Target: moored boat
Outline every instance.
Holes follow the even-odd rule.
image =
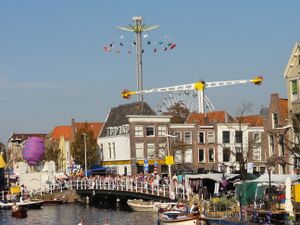
[[[50,205],[63,204],[63,200],[61,199],[54,199],[50,200],[44,200],[44,204],[46,205]]]
[[[149,211],[154,212],[155,210],[154,202],[150,201],[145,201],[140,199],[136,200],[138,199],[131,200],[130,198],[127,202],[127,203],[130,207],[132,210],[137,211]]]
[[[196,216],[189,214],[184,215],[182,212],[178,211],[168,211],[159,215],[158,224],[161,225],[200,225],[200,220],[199,216]]]
[[[26,218],[27,216],[27,210],[25,208],[21,207],[20,207],[16,210],[11,212],[11,216],[13,217],[20,218]]]
[[[211,225],[249,225],[249,223],[237,221],[230,220],[228,219],[212,218],[206,218],[205,220]]]
[[[28,200],[21,202],[16,202],[16,205],[20,207],[22,207],[28,209],[40,209],[44,202],[45,201],[26,201]],[[13,204],[14,203],[4,203],[0,202],[0,207],[1,209],[5,209],[10,210],[12,208]]]

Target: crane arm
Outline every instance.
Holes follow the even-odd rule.
[[[263,79],[262,75],[257,77],[252,78],[254,79],[237,80],[227,81],[223,81],[207,82],[205,84],[205,88],[210,88],[224,86],[234,85],[241,84],[252,83],[256,85],[260,85],[262,83]]]
[[[224,86],[234,85],[239,84],[252,83],[256,85],[260,85],[263,81],[263,77],[261,76],[257,76],[259,77],[254,77],[253,79],[243,80],[223,81],[209,82],[200,81],[190,84],[186,84],[182,85],[174,86],[159,88],[152,89],[139,91],[131,91],[126,89],[121,92],[121,96],[126,99],[130,99],[131,95],[140,94],[157,93],[166,92],[185,91],[192,90],[202,91],[206,88],[210,88]]]
[[[157,93],[169,92],[182,91],[191,90],[195,90],[194,83],[190,84],[189,84],[174,86],[160,88],[156,88],[147,90],[137,91],[130,91],[126,89],[121,92],[122,97],[127,99],[131,97],[131,95],[140,94]]]

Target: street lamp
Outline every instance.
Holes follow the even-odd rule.
[[[271,185],[271,177],[272,165],[268,165],[267,168],[269,179],[269,194],[268,192],[269,201],[267,201],[271,204],[269,205],[272,205],[272,200]]]
[[[87,154],[86,139],[86,133],[83,133],[84,138],[84,142],[85,154],[85,176],[87,179]]]
[[[170,150],[169,137],[175,138],[179,136],[175,135],[171,135],[167,133],[165,136],[166,138],[167,144],[168,158],[170,155]],[[168,164],[168,172],[170,179],[171,177],[171,164]]]

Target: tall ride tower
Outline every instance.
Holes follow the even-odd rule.
[[[143,77],[142,56],[142,33],[144,32],[153,30],[158,28],[160,26],[156,25],[147,25],[143,24],[143,19],[141,16],[137,16],[132,18],[133,22],[134,20],[134,25],[129,24],[128,26],[118,26],[117,28],[124,31],[133,32],[136,34],[136,39],[135,43],[136,47],[136,63],[137,83],[137,90],[142,92],[143,88]],[[138,101],[143,102],[143,94],[139,94],[141,95],[138,95]]]

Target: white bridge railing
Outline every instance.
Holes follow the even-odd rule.
[[[51,193],[55,190],[59,190],[61,191],[65,189],[82,190],[110,190],[127,192],[140,193],[156,196],[162,197],[166,197],[172,199],[186,199],[186,194],[185,189],[183,185],[158,185],[153,183],[143,182],[126,182],[110,180],[111,181],[102,180],[76,179],[78,180],[66,181],[60,183],[54,184],[49,185],[47,192],[51,192]]]

